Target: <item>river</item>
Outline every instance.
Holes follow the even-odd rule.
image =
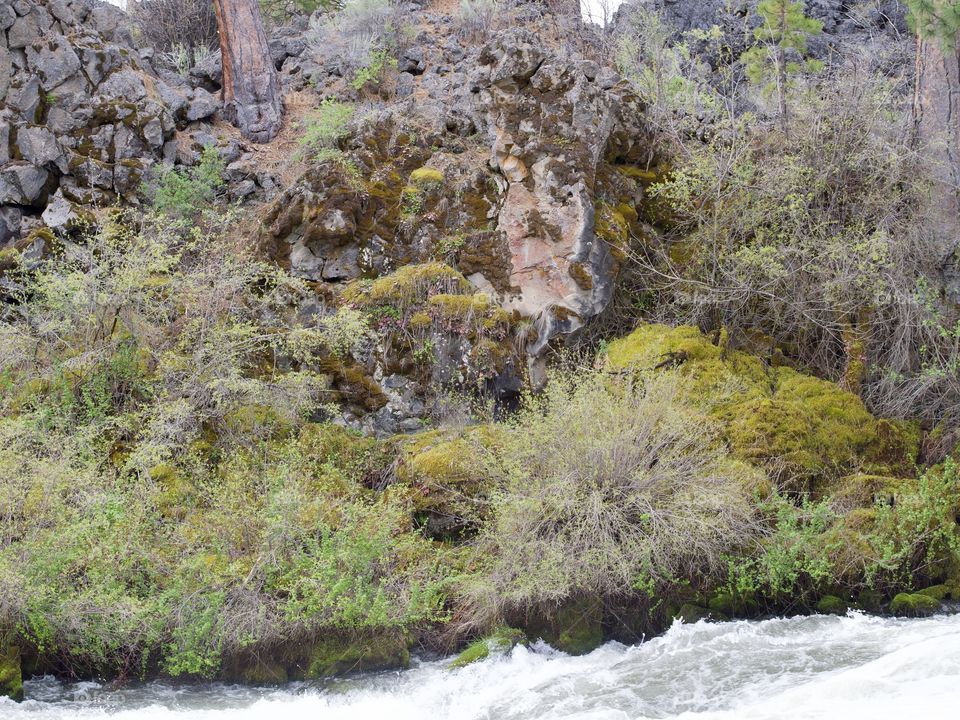
[[[322,685],[294,684],[278,688],[150,683],[110,691],[94,683],[63,684],[48,678],[26,682],[27,700],[20,705],[0,699],[0,717],[4,720],[47,720],[99,718],[122,720],[369,720],[577,719],[602,720],[665,718],[747,720],[838,719],[900,720],[951,715],[960,707],[960,615],[943,615],[926,619],[891,619],[852,614],[845,617],[820,616],[711,624],[675,625],[664,635],[632,647],[610,642],[585,657],[569,657],[541,644],[516,648],[510,655],[457,670],[448,669],[446,661],[415,662],[408,671],[363,675]]]

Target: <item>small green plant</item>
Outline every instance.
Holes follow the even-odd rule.
[[[454,257],[463,247],[466,241],[466,235],[461,232],[445,236],[437,242],[433,255],[435,259],[446,261]]]
[[[357,69],[351,82],[351,86],[356,90],[360,90],[369,83],[378,83],[382,81],[389,70],[397,67],[397,60],[391,56],[388,50],[381,49],[371,52],[367,64]]]
[[[153,188],[146,189],[155,209],[174,219],[186,222],[193,220],[213,203],[224,182],[223,176],[224,162],[215,146],[209,145],[203,149],[200,161],[196,166],[186,169],[162,166],[157,175]]]
[[[315,153],[323,149],[330,149],[335,147],[338,141],[348,135],[348,126],[354,115],[354,105],[330,99],[322,101],[316,111],[309,115],[306,121],[303,136],[299,139],[300,144]]]
[[[400,201],[400,209],[401,217],[405,220],[410,220],[420,215],[424,207],[424,200],[421,188],[414,186],[407,186],[402,190]]]

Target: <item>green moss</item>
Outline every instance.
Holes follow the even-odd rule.
[[[429,294],[456,291],[467,294],[473,286],[457,271],[445,264],[436,262],[422,264],[406,265],[389,275],[379,278],[371,283],[356,282],[350,285],[344,290],[343,297],[345,301],[364,307],[387,305],[399,308],[405,308],[425,300]]]
[[[265,435],[269,437],[276,438],[288,435],[291,429],[290,423],[279,415],[276,410],[269,406],[252,404],[238,407],[225,414],[224,421],[228,430],[232,433],[243,436],[256,435]]]
[[[931,615],[935,613],[939,610],[940,604],[938,600],[927,595],[921,594],[916,594],[900,593],[893,598],[890,605],[890,611],[895,615],[915,617]]]
[[[603,641],[602,613],[600,603],[592,598],[565,604],[557,613],[553,623],[554,634],[543,639],[558,649],[571,655],[580,655],[587,654],[601,645]]]
[[[768,470],[784,487],[818,493],[831,489],[838,480],[856,471],[893,478],[912,474],[920,444],[917,424],[875,419],[857,396],[830,382],[800,373],[788,367],[771,367],[755,356],[727,349],[718,336],[716,344],[694,327],[646,325],[624,338],[611,343],[607,350],[608,363],[615,369],[631,368],[646,371],[676,368],[685,380],[684,387],[690,398],[711,408],[712,415],[719,420],[736,455]]]
[[[0,695],[19,701],[23,700],[23,690],[20,653],[18,648],[12,643],[5,639],[0,639]]]
[[[932,598],[938,602],[941,602],[947,599],[952,599],[952,590],[950,586],[943,584],[939,584],[919,590],[916,594],[923,595]]]
[[[496,630],[489,636],[473,642],[452,661],[451,667],[459,668],[486,659],[491,656],[499,656],[507,653],[517,645],[527,643],[526,635],[520,630],[507,627],[503,627]]]
[[[13,247],[0,249],[0,274],[16,268],[19,264],[21,256],[21,252]]]
[[[422,167],[413,171],[410,175],[410,183],[420,186],[426,186],[437,185],[443,182],[444,176],[440,170],[428,167]]]
[[[595,211],[595,232],[596,236],[607,242],[613,250],[615,257],[619,253],[625,253],[629,243],[629,224],[623,214],[608,204],[602,202],[597,204]]]
[[[410,656],[406,641],[402,637],[385,634],[378,637],[367,637],[346,639],[337,637],[323,638],[313,646],[305,679],[316,679],[355,672],[389,669],[404,668],[409,666]]]
[[[839,597],[832,595],[826,595],[820,599],[816,606],[817,612],[822,614],[845,615],[848,609],[847,603]]]
[[[679,620],[684,623],[692,624],[702,620],[709,620],[712,616],[710,609],[689,603],[684,603],[675,614],[674,618]]]

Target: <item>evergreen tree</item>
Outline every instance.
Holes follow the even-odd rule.
[[[785,123],[788,116],[787,95],[789,77],[803,71],[816,72],[822,68],[822,62],[806,59],[808,37],[822,32],[822,23],[805,15],[803,3],[789,0],[761,0],[756,9],[764,22],[753,33],[758,43],[744,53],[741,58],[745,65],[749,80],[767,90],[776,90],[781,121]],[[805,60],[801,62],[788,59],[791,54]]]
[[[960,27],[960,0],[904,0],[909,11],[908,18],[911,27],[919,36],[927,39],[932,38],[939,39],[947,48],[956,49],[957,32]]]

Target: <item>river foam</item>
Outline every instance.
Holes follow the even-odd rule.
[[[960,614],[908,621],[852,614],[845,617],[819,616],[749,622],[676,624],[664,635],[634,647],[610,643],[583,657],[569,657],[542,644],[516,649],[508,656],[452,671],[445,661],[415,663],[409,671],[360,676],[323,685],[292,684],[281,688],[256,689],[222,685],[182,686],[155,683],[109,691],[94,683],[62,684],[47,678],[26,683],[27,701],[19,705],[0,700],[0,717],[4,720],[55,720],[105,718],[112,720],[382,720],[607,720],[661,718],[709,720],[782,720],[849,719],[896,720],[954,711],[960,702]]]

